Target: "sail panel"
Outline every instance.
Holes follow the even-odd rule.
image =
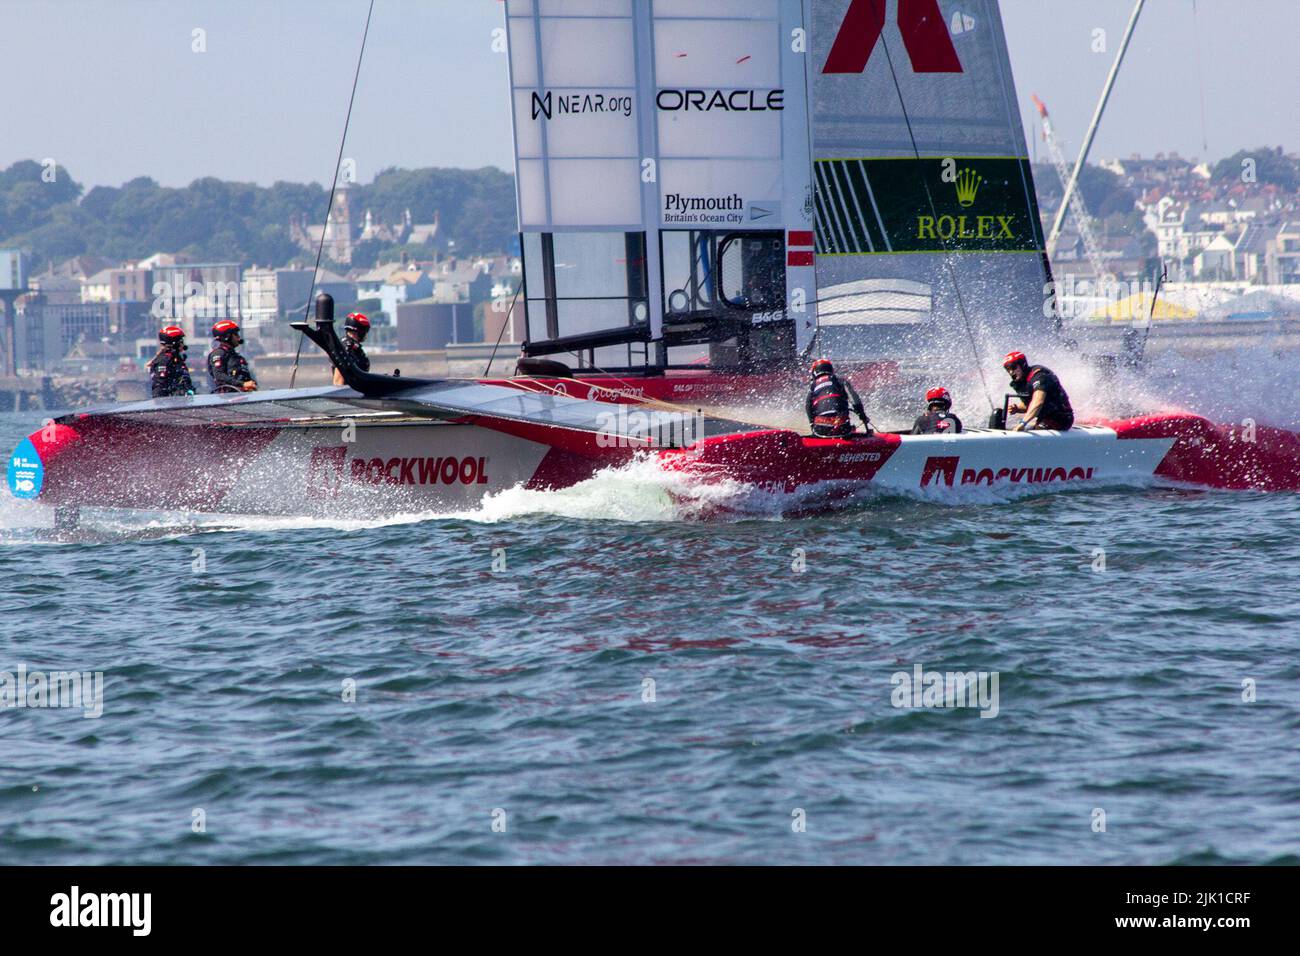
[[[1044,305],[1047,276],[1042,230],[997,0],[812,0],[812,129],[817,212],[816,243],[819,297],[834,304],[834,321],[821,340],[846,357],[906,359],[957,351],[969,359],[968,325],[997,347],[1048,332],[1053,321]],[[929,292],[929,318],[918,323],[918,290]],[[876,280],[879,290],[861,292],[862,280]],[[855,324],[848,303],[861,306],[861,322]],[[906,317],[895,323],[881,319],[894,314]]]
[[[630,338],[645,338],[636,314],[644,304],[650,339],[662,338],[668,298],[680,290],[664,286],[664,272],[690,271],[692,262],[660,264],[664,248],[677,248],[674,233],[715,234],[712,240],[688,243],[690,249],[715,248],[728,233],[759,234],[780,246],[760,263],[757,242],[748,243],[742,260],[751,287],[779,260],[784,268],[785,310],[778,290],[775,321],[797,326],[793,338],[806,345],[816,327],[806,50],[793,40],[806,32],[804,0],[720,0],[707,4],[677,0],[594,2],[587,0],[506,0],[520,228],[524,241],[531,348],[549,339],[537,354],[571,347],[558,339],[565,312],[581,308],[554,294],[553,265],[546,256],[528,257],[528,249],[545,249],[528,235],[611,231],[645,234],[643,259],[630,264],[646,298],[630,304],[633,322],[611,310],[593,336],[623,327]],[[754,294],[721,302],[690,302],[693,313],[714,310],[722,339],[737,321],[773,323],[773,304]],[[712,263],[702,263],[700,288],[712,289]]]

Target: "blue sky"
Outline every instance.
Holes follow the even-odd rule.
[[[278,179],[325,182],[330,178],[366,11],[366,0],[0,0],[0,22],[5,23],[5,98],[0,168],[18,159],[53,157],[85,185],[116,185],[141,174],[178,186],[205,175],[267,184]],[[1161,151],[1218,159],[1239,148],[1265,144],[1300,150],[1300,71],[1294,67],[1294,49],[1300,41],[1300,3],[1295,0],[1196,0],[1165,0],[1149,0],[1093,151],[1093,158]],[[501,0],[377,0],[346,155],[356,158],[362,182],[386,166],[512,166],[505,58],[491,49],[492,30],[503,22]],[[1079,142],[1131,9],[1131,0],[1002,0],[1003,19],[1026,123],[1032,119],[1031,92],[1045,99],[1071,156]],[[1093,53],[1093,30],[1107,30],[1107,53]],[[194,29],[206,30],[206,53],[191,51]]]

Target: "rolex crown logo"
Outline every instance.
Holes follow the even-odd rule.
[[[973,206],[977,191],[982,181],[982,176],[969,167],[963,169],[957,174],[955,182],[958,202],[964,208]]]

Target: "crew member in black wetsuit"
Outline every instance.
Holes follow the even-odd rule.
[[[151,395],[155,398],[189,395],[194,395],[194,390],[186,359],[187,350],[183,330],[176,326],[167,326],[159,331],[160,349],[148,365],[150,372]]]
[[[363,348],[363,342],[370,329],[371,324],[366,316],[360,313],[351,313],[347,316],[343,344],[345,356],[361,371],[366,372],[370,371],[370,361]],[[339,387],[345,384],[343,374],[336,368],[333,373],[333,383]]]
[[[238,324],[230,320],[221,320],[212,326],[212,336],[217,342],[206,358],[212,393],[231,393],[253,391],[257,389],[257,384],[253,377],[247,361],[236,349],[243,342]]]
[[[1021,423],[1012,430],[1043,429],[1067,430],[1074,424],[1074,414],[1068,396],[1057,377],[1051,370],[1039,365],[1030,366],[1023,352],[1013,351],[1005,357],[1003,365],[1011,377],[1011,387],[1022,400],[1011,407],[1012,411],[1025,413]]]
[[[867,435],[872,433],[870,421],[866,414],[861,400],[852,385],[835,374],[832,363],[826,359],[818,359],[811,367],[812,380],[806,403],[806,412],[815,437],[848,437],[854,434],[853,426],[850,418],[850,409],[862,420]]]
[[[927,412],[916,419],[912,431],[913,435],[930,434],[953,434],[962,432],[962,424],[959,418],[951,413],[952,399],[946,388],[936,386],[926,392]]]

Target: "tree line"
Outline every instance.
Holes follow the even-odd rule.
[[[148,177],[135,178],[119,187],[97,186],[86,191],[67,168],[23,159],[0,171],[0,247],[25,249],[32,255],[32,273],[77,255],[96,255],[115,260],[141,259],[159,251],[183,254],[191,259],[280,266],[312,257],[292,239],[290,224],[297,217],[316,224],[324,222],[329,190],[317,183],[277,182],[267,187],[206,177],[179,188],[165,187]],[[384,169],[371,183],[352,186],[353,227],[358,229],[367,208],[381,223],[398,223],[408,208],[415,223],[430,223],[438,212],[441,225],[437,246],[454,239],[458,253],[471,254],[506,251],[516,234],[513,176],[493,167],[477,169]],[[357,245],[352,266],[370,266],[396,246],[373,241]]]

